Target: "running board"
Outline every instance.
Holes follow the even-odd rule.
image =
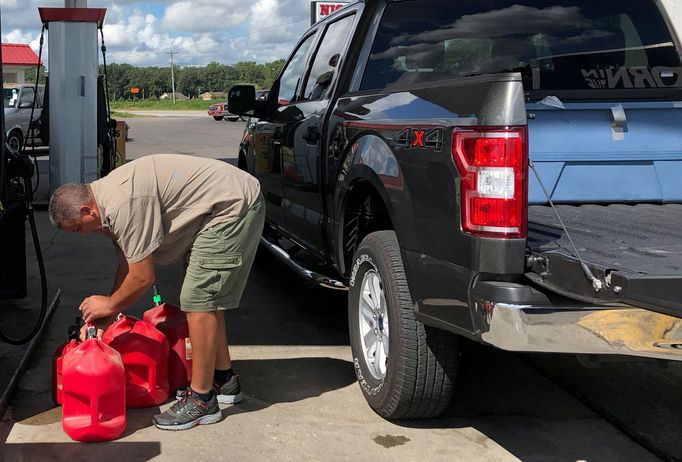
[[[263,235],[260,240],[262,245],[307,281],[308,281],[325,288],[344,291],[348,290],[347,285],[340,281],[307,269],[302,266],[298,263],[283,249],[276,244],[270,241]]]

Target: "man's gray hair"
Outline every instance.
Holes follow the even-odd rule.
[[[49,215],[51,223],[57,227],[67,222],[77,222],[80,218],[80,208],[84,205],[90,204],[92,200],[89,184],[69,183],[61,186],[53,193],[49,203]]]

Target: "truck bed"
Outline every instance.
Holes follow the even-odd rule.
[[[583,259],[587,262],[612,269],[649,275],[682,275],[682,204],[637,204],[631,205],[556,205],[559,213]],[[529,230],[528,242],[532,250],[544,253],[551,250],[559,250],[573,256],[574,252],[551,207],[550,206],[529,206]]]
[[[531,268],[526,275],[533,281],[559,294],[587,302],[603,304],[623,303],[641,307],[682,318],[682,299],[680,287],[682,283],[682,204],[639,204],[629,205],[558,205],[557,208],[582,258],[598,281],[597,285],[586,276],[565,233],[551,208],[539,205],[529,207],[528,244],[535,258]]]

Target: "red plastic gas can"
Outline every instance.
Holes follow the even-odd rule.
[[[166,302],[148,310],[144,314],[143,319],[154,326],[166,336],[169,342],[168,374],[169,384],[169,390],[174,391],[182,387],[186,387],[191,383],[192,365],[192,353],[186,314],[176,307]]]
[[[63,392],[62,426],[68,436],[77,441],[106,441],[114,439],[121,435],[126,426],[125,401],[125,373],[122,359],[119,353],[98,339],[90,338],[66,354],[63,359]]]
[[[156,329],[152,325],[131,316],[123,316],[111,325],[103,335],[102,340],[120,353],[124,364],[126,375],[126,401],[128,407],[137,408],[153,406],[164,402],[168,397],[169,392],[167,363],[168,359],[168,341],[162,332]]]
[[[52,398],[54,403],[58,405],[62,405],[63,375],[63,360],[65,356],[69,351],[73,350],[78,346],[78,342],[75,340],[71,340],[60,345],[55,352],[52,362]]]

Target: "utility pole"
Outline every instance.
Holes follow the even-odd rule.
[[[176,101],[175,95],[175,91],[174,72],[174,61],[173,56],[178,52],[171,49],[167,54],[169,54],[171,59],[171,70],[172,90],[172,97],[174,105]]]

